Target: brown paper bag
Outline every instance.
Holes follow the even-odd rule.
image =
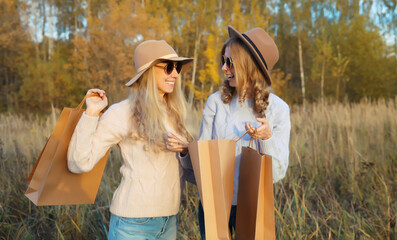
[[[273,187],[272,166],[272,160],[271,156],[261,154],[256,150],[250,147],[242,147],[242,156],[240,166],[239,185],[237,202],[238,200],[236,215],[236,240],[271,240],[275,239],[275,226],[274,203]]]
[[[190,142],[188,147],[199,192],[205,215],[205,225],[206,239],[231,239],[228,225],[233,195],[234,169],[235,161],[235,141],[227,139],[218,139],[216,140]]]
[[[81,174],[75,174],[69,171],[67,165],[67,154],[69,143],[75,128],[84,110],[82,107],[85,101],[88,96],[86,96],[77,108],[64,108],[60,116],[52,133],[44,147],[28,179],[29,186],[25,194],[36,206],[60,205],[83,204],[93,204],[97,193],[102,176],[106,163],[109,151],[105,155],[90,172]]]

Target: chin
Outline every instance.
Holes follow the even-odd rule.
[[[170,89],[166,92],[168,93],[172,93],[174,89]]]

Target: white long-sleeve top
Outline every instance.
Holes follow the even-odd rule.
[[[168,216],[177,214],[180,206],[181,188],[184,183],[183,176],[183,170],[179,161],[179,154],[169,151],[162,151],[155,153],[149,149],[145,151],[143,142],[131,139],[131,134],[136,127],[132,120],[132,108],[129,100],[125,100],[121,102],[113,105],[100,117],[90,117],[84,113],[81,118],[76,127],[69,146],[68,153],[68,166],[69,170],[75,173],[81,173],[90,171],[112,146],[117,144],[120,149],[123,161],[120,171],[122,176],[120,184],[114,193],[110,208],[111,213],[123,217],[151,217]],[[166,127],[168,131],[175,132],[170,125],[166,123]]]
[[[245,122],[249,122],[255,127],[259,127],[260,123],[256,119],[257,117],[253,109],[254,103],[252,99],[247,99],[242,103],[240,103],[236,94],[228,105],[223,102],[219,91],[210,96],[207,101],[203,114],[199,136],[199,140],[226,139],[233,139],[246,131],[245,128]],[[290,114],[288,105],[280,98],[274,94],[270,94],[269,99],[269,104],[265,112],[266,117],[273,134],[269,139],[260,141],[262,153],[272,156],[273,178],[274,183],[280,180],[285,176],[289,162],[289,144],[291,124],[290,123]],[[241,140],[236,143],[235,158],[234,187],[232,204],[237,206],[237,195],[242,147],[249,145],[250,136],[247,133]]]

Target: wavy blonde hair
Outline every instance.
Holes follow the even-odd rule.
[[[226,47],[229,47],[235,71],[236,87],[230,86],[227,78],[223,83],[221,89],[221,95],[224,103],[230,103],[235,93],[237,92],[240,102],[244,102],[245,98],[249,93],[254,100],[254,110],[258,115],[258,117],[265,117],[265,111],[269,103],[269,87],[266,81],[265,77],[256,63],[256,61],[244,43],[239,38],[234,37],[227,40],[223,46],[220,58],[224,55]]]
[[[154,67],[152,65],[131,87],[131,92],[129,98],[132,108],[133,117],[132,117],[137,130],[132,135],[134,140],[142,140],[147,143],[145,145],[145,151],[150,146],[152,150],[156,151],[161,150],[165,150],[165,135],[167,131],[164,123],[167,122],[174,128],[177,133],[187,139],[189,142],[192,141],[192,136],[186,128],[185,126],[186,108],[186,102],[181,89],[181,79],[179,75],[175,83],[173,93],[165,93],[165,104],[162,103],[159,97]]]

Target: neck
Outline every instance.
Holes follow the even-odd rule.
[[[167,95],[163,93],[164,94],[159,94],[159,101],[160,103],[165,105],[167,103],[166,99],[167,101]]]
[[[165,93],[160,91],[159,92],[159,98],[160,102],[164,102],[166,97]]]

